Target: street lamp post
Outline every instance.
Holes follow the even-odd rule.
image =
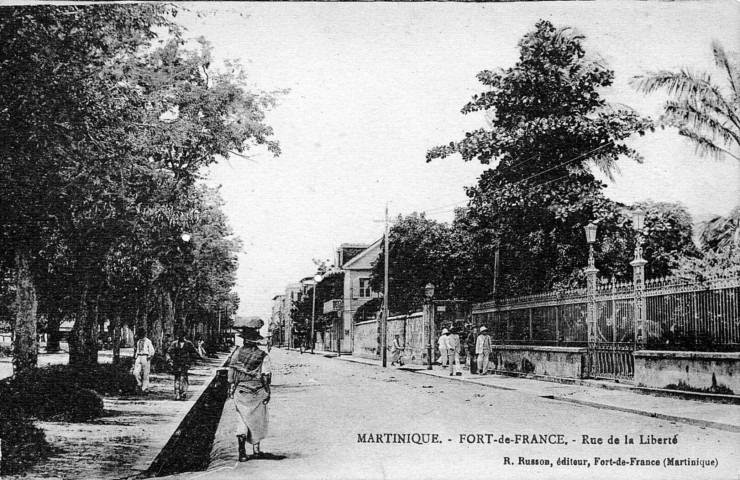
[[[587,289],[588,301],[587,320],[589,328],[588,340],[589,344],[594,344],[596,337],[595,333],[596,313],[596,276],[599,270],[595,268],[593,245],[596,239],[597,227],[594,223],[590,223],[584,227],[586,235],[586,239],[589,246],[589,253],[588,266],[585,272],[587,276]]]
[[[316,291],[319,283],[323,280],[323,276],[320,274],[316,274],[314,277],[313,300],[312,305],[311,330],[311,353],[314,354],[315,340],[315,315],[316,295]]]
[[[644,269],[647,261],[642,258],[642,236],[641,232],[644,225],[645,215],[644,211],[638,209],[633,212],[633,228],[636,234],[635,258],[630,264],[633,268],[634,315],[635,330],[634,341],[634,348],[637,349],[642,342],[643,338],[644,304]]]
[[[433,335],[434,315],[433,299],[435,291],[435,285],[429,282],[425,287],[424,293],[425,297],[425,311],[428,324],[428,340],[427,344],[428,364],[427,370],[432,370],[433,354],[432,339]]]

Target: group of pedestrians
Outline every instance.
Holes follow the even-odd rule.
[[[460,333],[463,333],[465,340],[465,351],[471,374],[485,375],[488,371],[490,354],[492,353],[492,342],[485,325],[477,331],[470,325],[467,332],[453,325],[449,330],[444,327],[438,340],[438,345],[440,356],[438,360],[443,368],[450,367],[450,376],[457,376],[462,375],[460,365],[460,357],[463,352],[463,348]]]
[[[487,374],[489,367],[489,358],[492,351],[492,341],[487,328],[483,325],[479,330],[468,324],[465,328],[453,325],[449,329],[444,327],[437,341],[439,352],[438,363],[444,368],[450,368],[450,376],[462,376],[461,359],[469,366],[470,373],[483,375]],[[391,349],[392,359],[391,366],[404,366],[403,358],[404,348],[400,334],[396,333]]]
[[[458,376],[462,375],[460,364],[460,356],[462,352],[462,346],[460,337],[457,327],[453,326],[448,329],[444,327],[438,340],[438,347],[440,352],[440,356],[439,360],[443,368],[450,367],[450,376]]]
[[[184,400],[188,391],[189,383],[188,373],[191,365],[194,361],[205,357],[205,352],[202,340],[198,342],[198,347],[185,338],[185,331],[181,327],[177,333],[177,338],[167,346],[164,353],[167,361],[174,376],[174,392],[176,400]],[[140,391],[145,394],[149,392],[149,380],[151,368],[151,363],[155,353],[155,349],[144,328],[139,328],[137,332],[137,340],[135,344],[134,357],[135,357],[133,373]]]
[[[260,335],[260,330],[264,323],[261,319],[252,319],[239,329],[239,334],[243,340],[243,345],[234,351],[228,363],[228,395],[230,403],[237,413],[237,431],[238,461],[243,462],[249,459],[246,450],[246,443],[252,444],[252,458],[280,458],[261,451],[260,442],[267,436],[268,422],[268,405],[271,395],[271,368],[269,355],[258,347],[265,339]],[[167,346],[165,354],[174,375],[175,399],[184,399],[188,388],[188,370],[193,361],[205,356],[202,340],[197,343],[197,347],[190,341],[186,339],[184,329],[178,329],[176,340]],[[155,353],[155,349],[145,329],[138,329],[134,352],[135,360],[133,372],[140,389],[144,393],[148,392],[151,361]]]

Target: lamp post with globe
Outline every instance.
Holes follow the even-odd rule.
[[[315,315],[316,295],[316,291],[319,283],[323,280],[323,276],[318,272],[313,278],[315,283],[314,282],[313,295],[312,307],[311,328],[311,353],[314,354],[315,340]]]
[[[596,239],[597,227],[594,223],[590,223],[584,227],[587,242],[589,246],[589,253],[588,266],[585,272],[587,276],[587,284],[588,306],[587,304],[588,339],[589,344],[595,342],[596,337],[595,333],[596,311],[596,276],[599,270],[595,268],[593,245]]]

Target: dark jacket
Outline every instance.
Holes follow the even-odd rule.
[[[194,346],[188,339],[181,342],[177,340],[170,344],[166,352],[172,361],[174,367],[180,369],[189,367],[192,361],[201,357],[200,356]]]

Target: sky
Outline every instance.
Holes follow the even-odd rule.
[[[283,293],[287,284],[316,273],[313,259],[333,259],[333,250],[342,243],[370,243],[382,236],[386,202],[392,217],[422,211],[435,220],[450,221],[454,207],[466,205],[464,187],[474,185],[487,166],[463,162],[458,155],[426,164],[425,155],[429,148],[462,138],[465,132],[486,125],[482,115],[461,115],[460,110],[471,96],[484,90],[475,77],[481,70],[512,66],[518,58],[517,42],[540,18],[552,21],[557,26],[570,26],[585,36],[584,45],[589,54],[601,57],[616,74],[614,85],[601,91],[608,102],[625,104],[656,119],[665,96],[636,93],[628,84],[630,78],[650,70],[686,68],[712,71],[710,42],[716,38],[730,50],[740,51],[740,2],[719,0],[700,2],[623,1],[494,3],[190,3],[178,18],[192,37],[203,36],[212,43],[215,59],[241,59],[254,90],[290,89],[266,117],[283,149],[279,158],[255,149],[252,161],[233,157],[212,168],[206,182],[219,186],[234,233],[244,240],[236,288],[242,301],[238,314],[270,317],[272,297]],[[627,203],[648,199],[683,203],[697,221],[728,213],[740,198],[740,162],[700,159],[675,130],[666,129],[633,141],[646,160],[641,165],[624,158],[614,182],[608,181],[607,197]]]

